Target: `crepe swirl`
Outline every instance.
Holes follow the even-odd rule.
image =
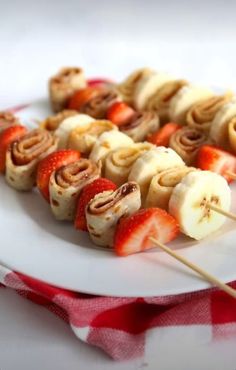
[[[89,203],[86,209],[86,216],[87,224],[90,236],[94,243],[101,246],[109,247],[113,247],[113,239],[116,226],[121,217],[130,215],[137,211],[141,206],[141,199],[140,190],[138,184],[134,182],[129,182],[124,184],[118,189],[114,191],[107,191],[97,194]]]
[[[144,112],[140,113],[136,113],[131,119],[128,124],[127,124],[120,126],[120,130],[127,135],[132,138],[135,142],[144,141],[148,134],[152,133],[158,130],[159,126],[159,119],[158,115],[154,112]]]
[[[58,220],[73,220],[75,215],[75,210],[78,196],[85,185],[89,184],[100,176],[100,165],[96,165],[95,163],[90,160],[86,159],[79,159],[79,160],[71,164],[64,166],[57,170],[52,173],[49,184],[50,202],[51,208],[54,215]]]
[[[192,167],[182,166],[177,166],[165,170],[161,172],[154,176],[150,184],[145,204],[145,207],[157,207],[162,208],[168,211],[168,206],[170,197],[174,188],[182,179],[186,175],[190,172],[196,170],[196,169]]]
[[[214,96],[202,101],[195,104],[191,107],[186,116],[186,124],[196,129],[201,130],[208,133],[211,127],[211,124],[215,116],[222,106],[229,102],[232,98],[232,94],[228,93],[223,96]]]
[[[118,130],[117,126],[111,122],[107,120],[96,120],[86,125],[75,128],[70,134],[68,141],[68,148],[78,150],[82,153],[88,155],[91,151],[93,146],[100,135],[105,132],[113,130]]]
[[[140,156],[145,152],[155,147],[148,142],[139,143],[133,144],[127,147],[118,148],[113,151],[109,153],[105,160],[105,177],[111,180],[118,186],[119,186],[126,182],[128,179],[129,174],[134,163],[138,158]]]
[[[11,113],[7,111],[4,111],[0,112],[0,133],[2,132],[9,127],[19,124],[21,124],[20,123],[17,117],[16,117]]]
[[[144,77],[152,74],[153,72],[151,69],[147,68],[143,68],[137,70],[132,73],[121,83],[116,87],[118,91],[121,95],[123,100],[127,103],[133,105],[134,101],[134,95],[135,89],[139,81]]]
[[[88,115],[94,118],[99,119],[104,119],[106,116],[107,111],[111,104],[112,105],[117,99],[118,101],[118,96],[117,92],[113,89],[106,88],[102,88],[98,90],[97,94],[90,99],[83,105],[80,108],[80,112]]]
[[[86,87],[86,82],[83,70],[80,68],[74,67],[67,67],[62,69],[54,76],[49,80],[49,91],[51,106],[54,112],[59,112],[65,108],[66,108],[68,102],[73,93],[78,90]]]
[[[58,143],[58,139],[52,136],[48,131],[41,129],[35,129],[30,132],[22,137],[17,141],[14,142],[9,148],[6,154],[6,179],[9,185],[18,190],[25,191],[30,191],[35,184],[36,176],[37,166],[40,160],[56,150]]]
[[[149,111],[153,111],[157,112],[161,123],[163,124],[169,122],[170,118],[169,113],[169,108],[171,100],[178,92],[183,86],[187,85],[187,82],[184,80],[174,80],[166,83],[151,96],[147,102],[146,107],[145,105],[145,110]]]
[[[55,115],[47,117],[44,121],[41,122],[40,127],[49,131],[55,131],[59,126],[65,119],[73,116],[78,114],[78,111],[66,109],[60,112]]]
[[[205,144],[209,142],[207,134],[202,131],[196,129],[191,127],[186,126],[176,131],[170,138],[169,146],[176,151],[188,166],[194,163],[197,153],[200,147]]]
[[[231,148],[236,155],[236,116],[230,120],[230,121],[228,125],[228,136]]]

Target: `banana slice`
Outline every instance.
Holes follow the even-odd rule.
[[[230,121],[228,127],[228,132],[230,145],[234,153],[236,154],[236,114]]]
[[[143,199],[145,199],[152,177],[165,169],[177,166],[184,165],[184,163],[182,159],[175,151],[170,148],[162,147],[157,147],[150,150],[139,157],[135,162],[128,177],[129,181],[134,181],[138,183],[140,187]]]
[[[68,140],[71,131],[78,127],[81,127],[95,121],[93,118],[85,114],[77,114],[62,121],[58,128],[56,129],[55,134],[59,139],[59,149],[67,148]]]
[[[174,78],[168,74],[164,73],[157,73],[153,72],[153,73],[148,75],[144,75],[139,81],[136,86],[134,92],[134,104],[136,109],[139,110],[143,110],[147,103],[150,97],[159,89],[166,83],[172,80],[174,80]]]
[[[104,162],[104,160],[106,156],[110,151],[119,147],[129,146],[133,144],[134,143],[132,139],[128,136],[119,131],[113,130],[111,131],[105,132],[101,134],[93,147],[93,148],[90,154],[89,158],[95,162],[99,162],[97,161],[101,160]]]
[[[118,130],[118,127],[111,122],[107,120],[96,120],[91,122],[86,125],[80,126],[71,131],[68,141],[68,148],[71,149],[77,150],[84,154],[89,155],[95,143],[98,138],[103,132],[107,132],[113,130]]]
[[[229,143],[228,130],[228,125],[230,120],[235,116],[236,116],[236,99],[235,97],[232,101],[222,106],[221,108],[216,115],[211,125],[210,136],[211,138],[215,143],[220,145],[224,147],[227,147]]]
[[[165,170],[161,172],[154,176],[151,182],[145,204],[145,208],[151,207],[155,207],[162,208],[168,211],[169,200],[173,190],[176,185],[181,181],[183,177],[187,175],[189,172],[196,171],[196,168],[192,167],[182,166],[177,166]]]
[[[182,180],[174,189],[170,198],[169,205],[169,212],[175,217],[179,224],[182,232],[197,240],[199,240],[209,235],[220,228],[225,221],[225,216],[211,210],[207,205],[208,202],[218,206],[225,211],[229,211],[231,200],[231,192],[226,180],[221,176],[215,173],[208,171],[200,171],[191,172],[185,176]]]
[[[189,86],[185,86],[179,90],[177,94],[171,99],[170,106],[169,114],[171,120],[177,123],[184,124],[185,124],[187,111],[191,108],[192,105],[200,101],[208,98],[212,96],[213,94],[212,90],[208,89],[208,88],[191,85],[187,85]]]
[[[129,174],[134,163],[141,155],[151,149],[155,148],[154,145],[147,142],[138,143],[131,145],[127,147],[118,148],[114,150],[108,154],[105,160],[105,177],[111,180],[118,186],[119,186],[127,181]]]

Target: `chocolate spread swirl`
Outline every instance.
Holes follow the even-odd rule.
[[[0,112],[0,133],[9,127],[13,126],[14,125],[20,124],[20,123],[17,117],[15,117],[12,113],[5,111],[6,112],[2,111],[4,112]]]
[[[100,166],[98,166],[93,162],[91,160],[82,158],[75,162],[71,164],[62,167],[56,171],[55,177],[57,185],[64,189],[71,187],[76,187],[81,186],[82,182],[87,182],[100,176]]]
[[[113,192],[112,191],[101,197],[96,199],[96,197],[88,206],[88,211],[92,214],[101,214],[105,212],[116,204],[122,199],[134,192],[139,190],[137,183],[133,182],[128,182],[124,184],[120,187],[120,188]]]
[[[81,112],[89,115],[97,119],[102,119],[106,117],[106,114],[108,109],[110,105],[118,99],[118,95],[115,91],[111,89],[103,88],[93,97],[80,108]]]
[[[39,157],[51,147],[56,145],[57,139],[51,135],[48,131],[41,129],[35,129],[30,132],[22,137],[18,140],[13,143],[11,147],[11,151],[12,159],[15,165],[19,165],[19,166],[28,164],[35,159]]]

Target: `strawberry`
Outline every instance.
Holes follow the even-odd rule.
[[[52,172],[58,169],[63,166],[67,165],[76,161],[80,158],[80,152],[75,150],[60,150],[50,154],[47,156],[39,163],[37,171],[37,186],[44,198],[49,202],[49,182]]]
[[[199,149],[197,157],[196,166],[197,167],[203,170],[207,170],[218,173],[224,177],[228,182],[232,182],[232,177],[226,172],[236,173],[236,157],[232,154],[217,147],[210,145],[204,145]]]
[[[80,111],[81,107],[83,106],[89,101],[93,98],[96,97],[100,90],[98,87],[89,87],[82,89],[75,92],[70,99],[68,105],[68,109]]]
[[[81,229],[79,230],[87,231],[87,226],[86,222],[85,211],[86,207],[90,200],[94,198],[95,195],[104,191],[111,190],[115,190],[117,187],[113,182],[105,178],[98,178],[91,183],[85,186],[82,191],[78,201],[76,215],[74,225],[76,229]]]
[[[138,252],[142,252],[155,246],[153,244],[148,237],[152,236],[162,243],[166,243],[177,237],[179,233],[179,227],[176,220],[164,210],[157,208],[149,208],[145,209],[142,209],[130,216],[122,219],[121,220],[117,227],[114,239],[114,246],[116,254],[120,256],[126,256]]]
[[[156,132],[153,133],[148,136],[147,141],[158,146],[163,146],[168,147],[171,135],[183,126],[176,124],[178,123],[171,122],[166,124]]]
[[[17,140],[21,137],[26,134],[27,130],[24,126],[18,125],[14,125],[16,126],[11,126],[4,130],[0,135],[0,172],[4,173],[5,171],[6,153],[8,148],[11,144],[12,143]]]
[[[101,86],[113,84],[113,82],[111,80],[103,78],[95,78],[87,80],[87,83],[89,87],[99,87]]]
[[[135,113],[135,112],[132,107],[131,107],[124,102],[115,102],[115,103],[111,105],[111,106],[108,110],[107,115],[107,119],[111,121],[118,126],[124,125],[128,123]]]

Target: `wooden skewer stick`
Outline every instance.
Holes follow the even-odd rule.
[[[229,171],[227,171],[226,174],[227,175],[233,180],[236,180],[236,173]]]
[[[207,207],[214,211],[223,215],[235,221],[236,221],[236,214],[234,214],[230,212],[226,211],[215,205],[211,203],[206,203]]]
[[[189,261],[184,257],[178,254],[165,245],[160,242],[156,239],[152,237],[148,238],[157,246],[186,266],[188,267],[200,275],[206,280],[210,282],[212,284],[218,287],[231,296],[236,299],[236,290],[235,290],[226,284],[222,282],[215,277],[193,263]]]

